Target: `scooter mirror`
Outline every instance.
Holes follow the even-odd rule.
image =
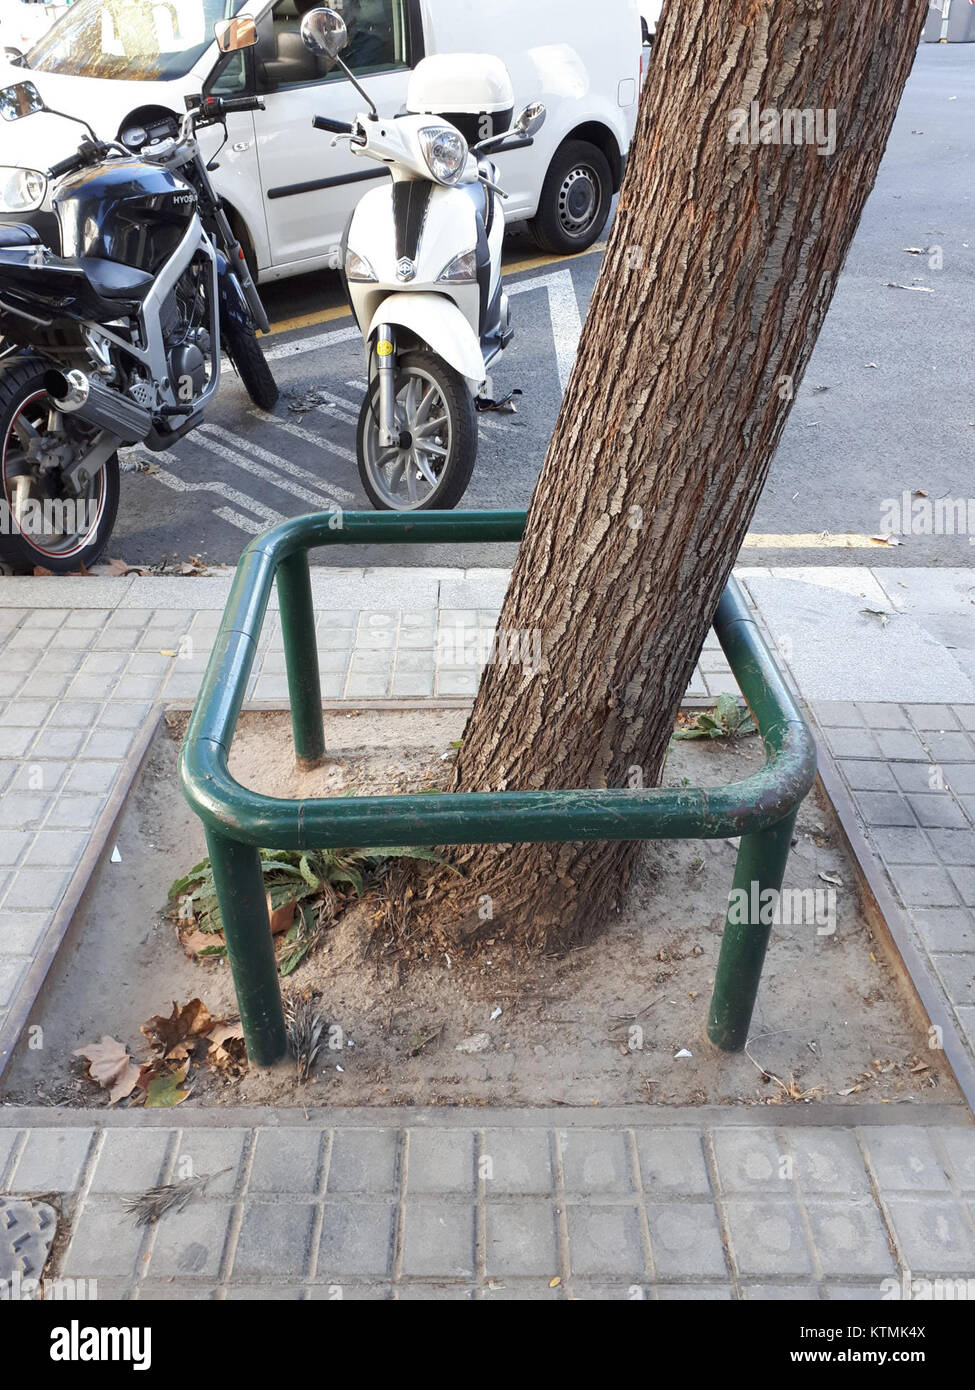
[[[218,21],[214,27],[214,34],[220,51],[225,54],[240,51],[254,46],[257,41],[256,25],[253,17],[244,16]]]
[[[301,20],[300,31],[304,45],[310,50],[324,55],[333,60],[337,59],[348,43],[347,27],[343,18],[335,10],[320,8],[309,11]]]
[[[543,103],[533,103],[527,107],[520,113],[515,122],[514,129],[519,136],[532,137],[540,131],[547,118],[547,110]]]
[[[31,82],[25,82],[0,90],[0,118],[7,121],[15,121],[46,109],[44,102],[35,85]]]

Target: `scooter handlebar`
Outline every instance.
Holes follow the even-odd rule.
[[[345,134],[352,135],[353,127],[350,123],[338,121],[324,116],[316,115],[313,119],[312,124],[315,129],[337,134]]]

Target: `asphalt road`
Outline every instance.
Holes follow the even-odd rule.
[[[871,543],[884,524],[884,501],[907,492],[962,499],[975,494],[975,60],[975,45],[921,46],[882,169],[762,498],[743,563],[780,565],[968,565],[975,557],[967,536],[912,536],[896,549]],[[354,463],[354,424],[365,383],[362,345],[343,309],[336,276],[323,273],[269,286],[263,291],[276,332],[264,342],[283,392],[273,417],[254,410],[236,378],[228,373],[207,427],[164,456],[150,456],[153,472],[127,471],[113,553],[133,564],[155,564],[165,557],[200,555],[212,563],[234,563],[250,536],[283,517],[334,506],[367,509]],[[507,260],[517,336],[494,374],[497,389],[523,389],[518,415],[483,417],[478,466],[464,505],[489,508],[523,507],[529,500],[557,414],[575,343],[599,271],[600,253],[553,262],[538,256],[525,232],[509,237]],[[342,550],[318,556],[322,564],[495,565],[513,557],[503,548]],[[325,403],[300,413],[291,406],[313,388]]]

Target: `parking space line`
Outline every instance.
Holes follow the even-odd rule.
[[[176,474],[158,466],[159,459],[179,467],[180,461],[172,453],[144,454],[132,450],[130,456],[134,455],[152,464],[152,472],[147,475],[173,491],[182,494],[210,492],[253,513],[259,520],[253,521],[227,508],[215,509],[214,514],[249,534],[255,535],[267,528],[282,523],[286,518],[283,514],[225,484],[215,481],[189,482]]]
[[[266,464],[310,485],[332,502],[352,503],[355,499],[352,494],[329,480],[324,481],[316,474],[293,463],[249,440],[245,440],[228,430],[215,424],[205,424],[199,432],[207,438],[219,438],[236,450],[245,449]]]
[[[257,418],[273,423],[276,428],[315,446],[326,450],[354,465],[356,464],[356,456],[352,451],[329,440],[325,437],[307,430],[291,421],[281,419],[277,417],[270,417],[255,409],[249,412]],[[327,407],[316,407],[321,413],[328,414]]]
[[[205,436],[208,450],[225,461],[291,494],[300,500],[310,504],[317,511],[325,505],[335,505],[336,499],[327,496],[323,489],[312,490],[290,480],[276,471],[268,468],[248,457],[235,448],[229,448],[219,442],[213,437],[213,433],[218,427],[204,425],[198,433]]]
[[[582,330],[582,319],[571,271],[565,269],[551,274],[524,281],[509,287],[509,296],[544,289],[548,294],[554,344],[561,388],[565,393],[576,358]]]
[[[338,344],[362,338],[357,327],[351,327],[332,331],[267,350],[264,355],[267,361],[271,362],[299,355],[322,348],[334,347]]]

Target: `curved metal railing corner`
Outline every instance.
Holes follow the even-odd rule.
[[[715,617],[715,630],[763,739],[768,761],[759,772],[738,784],[710,789],[587,790],[324,799],[299,802],[268,798],[239,785],[229,771],[230,750],[249,686],[274,586],[278,592],[297,763],[306,768],[320,765],[326,755],[309,551],[333,544],[446,544],[520,541],[527,520],[524,512],[455,512],[412,515],[369,513],[318,514],[289,521],[252,541],[242,557],[181,752],[180,781],[187,800],[204,825],[249,1058],[257,1066],[272,1065],[287,1053],[281,994],[268,920],[259,850],[358,848],[371,844],[436,845],[584,840],[741,838],[733,892],[750,907],[727,917],[709,1016],[708,1035],[722,1050],[737,1051],[745,1045],[772,925],[753,907],[781,889],[799,807],[816,780],[816,751],[811,734],[758,629],[736,580],[730,580]]]

